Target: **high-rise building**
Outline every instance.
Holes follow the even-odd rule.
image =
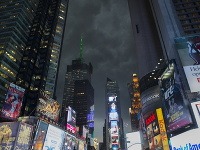
[[[13,1],[1,0],[0,7],[0,61],[0,108],[5,99],[5,95],[10,82],[15,82],[17,73],[21,60],[22,55],[25,47],[29,32],[29,28],[31,25],[32,21],[34,17],[37,6],[39,0],[33,0],[29,1],[25,0],[17,0]]]
[[[159,60],[159,59],[163,58],[163,54],[162,47],[159,36],[156,26],[156,23],[154,22],[154,18],[153,14],[151,10],[150,4],[148,0],[128,0],[130,14],[132,27],[133,31],[133,40],[135,48],[133,49],[137,52],[136,53],[135,52],[138,63],[138,74],[139,78],[143,76],[154,69],[154,68],[157,64]]]
[[[88,80],[76,80],[74,83],[74,100],[72,106],[73,108],[76,112],[76,124],[78,127],[87,126],[89,130],[89,134],[91,134],[93,138],[94,126],[94,90],[91,84]]]
[[[32,115],[35,111],[36,106],[40,90],[44,91],[48,95],[52,96],[55,89],[55,84],[57,76],[58,65],[59,61],[60,53],[62,47],[63,33],[64,33],[66,16],[68,4],[68,0],[39,0],[37,10],[31,26],[30,32],[23,55],[19,70],[17,77],[16,84],[25,88],[26,92],[24,101],[22,111],[24,115]]]
[[[106,110],[106,137],[106,143],[107,149],[120,149],[118,148],[124,149],[124,135],[123,122],[121,117],[120,98],[119,87],[117,82],[115,81],[110,80],[112,79],[107,78],[105,94],[106,102],[105,100]]]
[[[131,121],[131,127],[132,131],[138,131],[139,129],[139,116],[138,118],[141,108],[142,105],[141,104],[140,94],[139,83],[139,79],[137,75],[138,74],[133,74],[132,81],[132,82],[128,84],[128,89],[130,97],[131,104],[131,108],[130,106],[129,110]]]
[[[61,120],[64,120],[65,118],[65,108],[67,108],[69,106],[73,106],[74,100],[74,90],[75,83],[73,83],[77,80],[89,80],[87,81],[91,82],[91,75],[93,71],[93,67],[92,67],[91,63],[87,64],[80,58],[82,57],[78,58],[80,59],[72,60],[72,65],[68,65],[67,67],[67,71],[65,77],[65,82],[63,96],[62,107],[62,111]]]

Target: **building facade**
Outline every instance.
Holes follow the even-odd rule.
[[[22,0],[10,1],[2,0],[0,6],[0,23],[1,21],[0,28],[0,84],[0,108],[5,99],[6,92],[10,82],[15,82],[17,73],[25,47],[29,33],[29,29],[36,12],[37,5],[39,0],[31,0],[33,1]]]
[[[35,107],[36,107],[39,96],[40,91],[44,91],[48,95],[52,96],[54,91],[55,83],[57,76],[57,72],[59,60],[60,53],[62,45],[64,26],[65,23],[68,4],[68,0],[49,1],[51,0],[40,0],[38,4],[37,10],[35,16],[31,25],[30,31],[26,45],[20,65],[19,70],[17,75],[16,84],[25,88],[26,92],[23,104],[22,111],[22,115],[33,115],[35,111]]]

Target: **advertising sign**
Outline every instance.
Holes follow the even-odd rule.
[[[109,112],[113,113],[111,112],[117,112],[117,106],[115,102],[113,102],[109,104]]]
[[[195,119],[198,126],[200,129],[200,101],[195,102],[191,103],[192,109],[193,110]]]
[[[10,83],[7,93],[5,101],[3,105],[2,111],[0,116],[3,118],[5,118],[9,119],[14,120],[18,118],[20,114],[22,103],[25,90],[25,89],[22,88],[12,83]]]
[[[15,141],[17,137],[18,130],[19,124],[19,122],[3,122],[5,123],[0,123],[0,149],[4,150],[9,149],[7,150],[12,150],[14,147]]]
[[[32,139],[32,135],[33,127],[31,125],[23,123],[20,123],[19,129],[18,130],[18,134],[15,145],[15,149],[26,150],[30,149],[30,147],[31,143],[30,143]]]
[[[83,141],[79,140],[78,149],[81,150],[85,150],[85,145]]]
[[[196,92],[200,91],[200,36],[198,35],[192,35],[194,36],[190,36],[180,37],[175,39],[175,46],[179,54],[187,79],[191,92]]]
[[[42,121],[40,121],[37,128],[37,132],[36,132],[33,144],[33,150],[42,150],[43,148],[43,146],[46,135],[48,127],[48,124]]]
[[[62,130],[56,127],[49,124],[45,140],[43,148],[43,150],[47,150],[51,149],[56,150],[60,150],[62,149],[65,136],[65,132]]]
[[[36,116],[41,117],[46,117],[51,119],[57,122],[58,120],[60,108],[60,104],[56,101],[51,98],[43,92],[41,92],[36,111]]]
[[[166,131],[165,124],[163,116],[162,109],[160,108],[158,109],[156,109],[157,117],[160,131],[161,139],[163,147],[163,150],[169,150],[169,145]]]
[[[171,146],[172,146],[172,150],[200,150],[200,141],[199,137],[200,133],[200,128],[196,128],[198,129],[193,129],[185,132],[176,136],[170,138]]]
[[[171,61],[169,65],[166,69],[162,75],[160,80],[160,84],[162,99],[164,103],[164,109],[166,117],[166,125],[168,130],[166,131],[170,132],[174,131],[187,125],[192,123],[192,119],[191,118],[190,113],[187,107],[184,103],[185,100],[186,102],[186,98],[183,91],[181,82],[179,74],[177,72],[176,66],[174,61]]]
[[[68,114],[67,117],[67,122],[66,129],[72,133],[76,133],[76,112],[69,106],[68,105],[67,114]]]
[[[116,112],[110,112],[109,115],[109,121],[114,120],[119,120],[118,115],[118,113]]]
[[[118,125],[117,121],[111,121],[111,129],[110,130],[111,136],[114,135],[118,135],[119,133]]]
[[[116,102],[116,100],[117,96],[111,96],[107,99],[109,99],[109,102]]]
[[[65,139],[64,143],[65,141],[64,146],[64,150],[72,150],[77,149],[78,145],[78,140],[77,140],[75,136],[74,138],[74,136],[67,133],[65,133]]]
[[[94,106],[93,104],[90,108],[89,114],[87,114],[87,123],[89,128],[94,128]]]

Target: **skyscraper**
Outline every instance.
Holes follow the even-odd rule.
[[[76,121],[76,125],[80,127],[85,126],[87,126],[91,135],[93,135],[94,129],[94,90],[89,80],[77,80],[73,83],[75,84],[74,89],[74,99],[72,107],[76,111],[77,117]]]
[[[120,98],[119,87],[117,82],[115,81],[110,80],[112,79],[107,78],[105,94],[106,101],[105,99],[106,111],[106,126],[105,128],[107,129],[105,135],[109,137],[106,137],[106,143],[107,149],[117,149],[121,148],[124,149],[124,135],[123,122],[121,117]]]
[[[21,59],[25,47],[29,32],[29,28],[31,25],[32,21],[34,17],[37,6],[39,0],[33,0],[29,1],[25,0],[19,0],[13,1],[1,0],[0,7],[0,61],[0,108],[5,99],[5,95],[10,82],[15,82]]]
[[[20,86],[24,87],[26,90],[25,99],[23,105],[22,111],[24,111],[24,115],[33,115],[39,97],[39,93],[41,90],[52,97],[55,85],[55,81],[57,77],[57,72],[59,60],[60,53],[62,45],[63,34],[66,17],[67,10],[68,0],[60,0],[56,1],[46,0],[40,0],[37,9],[36,14],[33,20],[30,31],[20,66],[19,71],[17,75],[17,79],[16,83]]]
[[[139,129],[139,116],[138,118],[141,108],[141,104],[139,85],[139,79],[137,75],[138,74],[134,74],[133,73],[132,82],[128,84],[128,89],[130,97],[131,104],[131,108],[130,106],[129,110],[131,121],[131,127],[132,131],[138,131]]]

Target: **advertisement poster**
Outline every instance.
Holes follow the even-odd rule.
[[[117,106],[115,102],[113,102],[109,104],[109,112],[117,112]]]
[[[87,121],[88,127],[92,129],[93,131],[94,129],[94,106],[93,104],[90,108],[89,114],[87,114]]]
[[[166,125],[168,130],[166,131],[170,132],[174,131],[187,125],[192,123],[192,119],[191,118],[190,113],[187,107],[184,103],[184,100],[186,100],[182,87],[180,77],[176,70],[176,65],[174,61],[171,61],[169,65],[166,69],[162,75],[160,80],[160,84],[162,99],[164,103],[164,109],[166,117]]]
[[[85,146],[84,142],[80,140],[79,142],[78,149],[81,150],[85,150]]]
[[[58,150],[62,149],[62,148],[64,144],[63,141],[64,143],[65,134],[64,130],[62,130],[56,127],[49,124],[45,140],[43,148],[43,150],[50,150],[48,149],[54,150]]]
[[[2,112],[1,110],[1,114],[0,116],[3,118],[12,119],[10,120],[15,120],[19,117],[21,109],[23,98],[25,90],[25,89],[22,88],[12,83],[10,83],[7,93],[5,101],[3,105]]]
[[[74,133],[72,134],[76,133],[76,112],[69,106],[68,105],[67,114],[67,124],[66,129],[72,133]]]
[[[175,46],[179,54],[187,79],[191,92],[196,92],[200,91],[200,35],[192,35],[194,36],[190,36],[180,37],[175,39]]]
[[[30,149],[32,137],[33,126],[29,125],[30,124],[20,123],[20,125],[18,131],[18,136],[16,140],[15,147],[15,149],[26,150]]]
[[[46,135],[48,127],[48,124],[42,121],[40,121],[38,125],[37,131],[35,136],[33,146],[33,150],[42,150],[43,148],[43,146]]]
[[[163,116],[162,110],[163,109],[160,108],[156,109],[156,112],[159,126],[161,138],[163,149],[164,150],[169,150],[169,145],[166,131],[165,124]]]
[[[5,150],[12,150],[14,147],[15,141],[17,137],[18,132],[19,122],[3,122],[5,123],[0,123],[0,149]]]
[[[57,122],[58,120],[60,108],[60,104],[56,101],[54,100],[44,93],[41,92],[36,111],[36,116],[41,117],[46,117],[51,119]]]
[[[111,129],[110,130],[111,136],[114,135],[118,135],[119,133],[118,125],[117,121],[111,121]]]
[[[114,120],[119,120],[118,115],[118,113],[116,112],[110,112],[109,115],[109,121]]]
[[[77,149],[78,145],[78,141],[75,136],[71,135],[67,133],[65,133],[65,139],[64,143],[65,141],[64,146],[64,150],[72,150]]]
[[[196,101],[191,103],[192,108],[194,116],[194,117],[199,128],[200,128],[200,103],[199,99]]]

